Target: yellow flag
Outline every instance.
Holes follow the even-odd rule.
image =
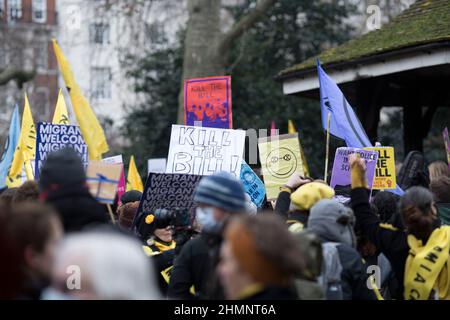
[[[22,120],[21,131],[19,142],[15,151],[13,161],[10,170],[8,174],[6,183],[9,188],[21,186],[22,182],[22,169],[24,164],[28,180],[33,180],[34,178],[30,161],[35,159],[36,139],[36,131],[27,96],[25,94],[25,102]]]
[[[306,175],[309,176],[310,174],[308,165],[305,157],[303,148],[301,142],[300,143],[300,151],[303,164],[303,168]],[[297,133],[297,131],[292,121],[293,120],[288,120],[288,133],[291,134]]]
[[[126,191],[135,190],[142,192],[143,192],[144,189],[142,181],[137,169],[134,158],[134,156],[131,156],[128,173],[127,180]]]
[[[54,124],[58,124],[69,125],[69,120],[67,107],[62,92],[61,88],[59,91],[58,98],[52,122]]]
[[[53,39],[53,45],[56,57],[63,77],[71,99],[73,109],[83,137],[88,147],[89,156],[90,160],[102,160],[102,154],[108,152],[109,149],[104,132],[97,118],[87,100],[83,95],[80,88],[75,80],[70,66],[62,51],[58,45],[55,39]]]

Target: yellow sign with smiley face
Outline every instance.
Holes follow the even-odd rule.
[[[303,163],[302,164],[298,133],[275,136],[273,136],[266,138],[260,138],[258,142],[261,165],[263,174],[267,197],[268,200],[274,200],[278,197],[279,187],[284,185],[292,174],[296,172],[303,176],[304,172]]]

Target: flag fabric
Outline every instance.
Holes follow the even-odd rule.
[[[104,132],[97,118],[87,100],[83,95],[79,86],[76,82],[69,63],[55,39],[53,39],[53,45],[56,57],[69,94],[71,99],[73,109],[83,137],[88,147],[88,149],[90,160],[102,160],[102,154],[107,152],[109,149]]]
[[[59,91],[58,98],[52,122],[53,124],[57,124],[70,125],[69,120],[67,107],[62,92],[61,88]]]
[[[9,130],[9,134],[6,141],[4,151],[0,163],[0,189],[6,188],[6,181],[8,173],[12,164],[16,148],[19,142],[20,136],[20,120],[19,109],[17,105],[16,105],[13,112],[10,124]]]
[[[307,163],[303,148],[301,142],[300,138],[299,140],[300,147],[301,159],[302,159],[304,172],[306,176],[310,176],[309,168]],[[297,129],[296,129],[292,120],[288,120],[288,132],[289,134],[293,134],[297,133]]]
[[[277,134],[277,133],[275,121],[272,121],[271,124],[271,129],[270,136],[278,135]]]
[[[360,148],[373,147],[372,143],[370,141],[354,111],[337,85],[325,72],[322,68],[318,59],[317,64],[318,75],[320,86],[320,96],[322,119],[322,123],[324,130],[327,130],[327,120],[329,112],[330,114],[330,128],[329,133],[338,138],[345,140],[348,147]],[[400,195],[404,193],[398,185],[396,189],[388,190],[387,191]]]
[[[136,166],[134,156],[131,156],[128,172],[127,180],[126,191],[135,190],[142,192],[143,192],[144,189],[142,181]]]
[[[22,171],[24,165],[28,181],[34,179],[31,164],[31,160],[35,160],[36,138],[36,131],[27,95],[25,95],[25,102],[22,120],[21,130],[19,142],[14,153],[14,158],[8,174],[6,183],[8,187],[19,187],[22,183]]]

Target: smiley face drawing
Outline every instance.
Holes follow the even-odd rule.
[[[288,178],[292,174],[294,173],[297,168],[297,158],[293,152],[286,148],[282,147],[277,149],[272,150],[268,155],[266,161],[267,168],[271,175],[277,178],[282,179]]]

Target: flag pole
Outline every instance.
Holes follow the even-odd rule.
[[[328,113],[327,122],[327,127],[326,146],[326,151],[325,164],[324,181],[327,182],[328,175],[328,171],[329,153],[330,135],[330,127],[331,113]]]

